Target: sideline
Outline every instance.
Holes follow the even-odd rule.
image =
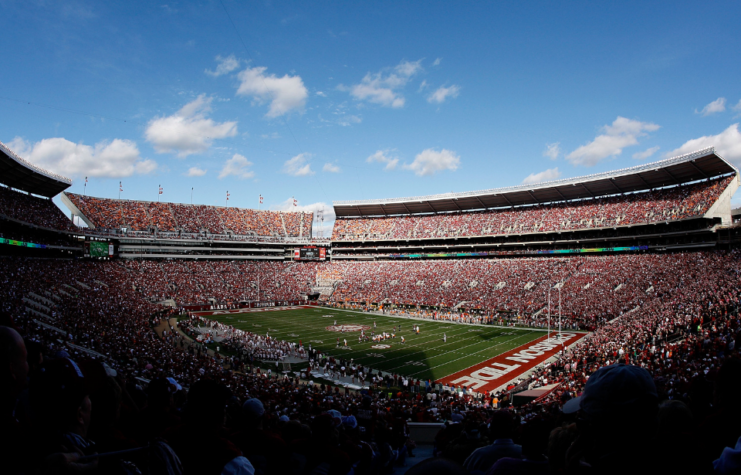
[[[387,318],[399,318],[424,322],[435,322],[471,326],[475,326],[487,328],[496,328],[512,330],[522,330],[548,333],[548,328],[539,328],[514,326],[507,326],[491,324],[469,323],[427,318],[409,316],[391,315],[375,312],[364,312],[355,310],[351,310],[320,306],[319,308],[331,311],[342,311],[352,313],[356,313],[364,315],[374,315]],[[563,332],[588,334],[590,332],[583,330],[574,330],[569,329],[561,331]],[[551,328],[551,333],[557,333],[557,329]],[[307,308],[314,308],[312,307],[304,307]]]

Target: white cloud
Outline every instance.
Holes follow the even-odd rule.
[[[308,162],[310,155],[306,153],[302,153],[288,160],[284,163],[282,172],[294,176],[307,176],[314,175],[314,171],[310,169],[312,165]]]
[[[439,66],[441,64],[442,58],[436,58],[432,64],[434,66]]]
[[[543,152],[542,155],[552,160],[556,160],[561,153],[560,146],[560,142],[550,144],[546,144],[546,148]]]
[[[414,62],[406,61],[402,61],[398,65],[394,67],[394,71],[400,75],[401,77],[406,78],[403,83],[406,83],[406,80],[418,72],[422,69],[421,64],[421,59]]]
[[[642,152],[638,152],[634,154],[633,154],[632,158],[640,160],[644,160],[650,157],[656,153],[660,148],[659,146],[654,146]]]
[[[555,180],[560,178],[561,174],[557,167],[556,168],[548,169],[544,171],[537,173],[533,173],[527,176],[522,182],[522,184],[532,184]]]
[[[680,147],[665,154],[665,157],[671,157],[696,151],[704,148],[713,146],[719,155],[735,164],[737,166],[741,166],[741,134],[738,129],[739,124],[737,123],[730,126],[719,134],[711,136],[705,136],[690,140],[686,142]]]
[[[440,87],[429,96],[428,95],[427,101],[431,103],[443,103],[448,97],[453,98],[457,97],[460,91],[460,87],[456,85],[453,85],[449,87]]]
[[[218,54],[215,59],[218,63],[218,64],[214,72],[207,69],[204,72],[209,75],[216,77],[229,73],[233,71],[238,68],[240,63],[233,54],[227,57],[223,57]]]
[[[326,93],[325,93],[321,91],[317,91],[315,94],[318,96],[323,97],[327,97]]]
[[[214,139],[219,139],[236,135],[237,131],[237,122],[228,122],[218,123],[206,117],[211,110],[212,98],[208,98],[204,95],[200,95],[197,99],[185,105],[173,115],[150,120],[145,133],[146,140],[153,144],[156,151],[160,153],[177,152],[177,156],[182,158],[195,153],[203,152],[211,146]]]
[[[400,160],[396,157],[393,157],[388,154],[394,150],[389,149],[387,150],[379,150],[365,160],[369,163],[386,163],[384,170],[394,170],[397,166]]]
[[[248,168],[253,165],[247,158],[239,154],[234,154],[233,157],[226,161],[222,170],[219,175],[219,178],[222,179],[228,176],[235,176],[242,179],[254,178],[255,173]]]
[[[405,103],[405,98],[397,91],[406,85],[412,76],[413,76],[422,69],[420,60],[412,62],[408,61],[403,61],[393,68],[383,70],[377,73],[367,73],[360,83],[349,88],[350,94],[357,100],[365,100],[388,107],[397,108],[403,107]],[[340,89],[347,90],[347,88],[340,86]]]
[[[207,170],[196,167],[191,167],[186,174],[186,176],[193,177],[199,177],[205,175],[207,172]]]
[[[338,173],[341,171],[339,167],[333,164],[329,163],[325,163],[323,167],[323,171],[325,172]]]
[[[7,145],[20,156],[43,169],[68,177],[81,177],[86,176],[112,178],[128,177],[134,174],[149,174],[157,168],[157,163],[152,160],[142,158],[136,145],[133,141],[118,139],[110,141],[102,141],[93,146],[72,142],[63,138],[48,138],[32,144],[17,136]]]
[[[420,84],[420,85],[417,92],[421,92],[428,87],[428,84],[426,80],[423,80]]]
[[[417,176],[425,176],[434,174],[439,171],[448,170],[454,171],[460,166],[460,158],[455,152],[444,149],[439,151],[432,149],[426,149],[417,155],[412,163],[408,165],[405,164],[403,168],[412,170]]]
[[[629,119],[619,116],[611,125],[607,125],[602,128],[604,133],[598,136],[591,142],[578,148],[565,157],[573,165],[582,165],[590,167],[595,165],[607,157],[620,155],[625,147],[638,144],[638,137],[645,136],[647,132],[658,130],[660,126],[656,124]]]
[[[345,127],[360,123],[362,122],[362,118],[358,116],[354,115],[341,115],[337,121],[338,125]]]
[[[318,202],[306,205],[293,206],[293,198],[291,197],[277,205],[270,206],[270,210],[293,212],[308,212],[315,213],[318,211],[323,209],[324,219],[324,237],[331,236],[332,228],[336,217],[333,206],[322,202]],[[320,224],[314,221],[312,230],[314,237],[319,237]],[[314,216],[316,219],[316,214]]]
[[[726,98],[720,96],[719,98],[706,105],[701,111],[695,111],[695,113],[699,113],[703,116],[708,116],[717,113],[725,111],[726,107]]]
[[[280,138],[280,136],[277,132],[273,132],[269,134],[262,134],[261,137],[263,139],[276,139]]]
[[[237,95],[251,96],[260,103],[270,100],[270,106],[266,117],[272,118],[281,116],[295,109],[302,109],[305,105],[308,96],[308,92],[300,76],[293,76],[285,75],[279,78],[273,74],[268,76],[264,74],[267,68],[263,67],[248,68],[239,73],[240,85],[237,91]]]
[[[740,112],[741,112],[741,100],[739,100],[739,102],[731,108],[735,111]]]

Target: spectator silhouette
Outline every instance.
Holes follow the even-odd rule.
[[[494,413],[489,424],[489,436],[493,441],[491,445],[479,448],[472,453],[464,462],[464,468],[473,473],[479,472],[484,473],[500,459],[506,457],[517,458],[521,458],[522,454],[522,447],[514,443],[513,439],[515,427],[515,420],[511,412],[505,410],[501,410]]]
[[[227,402],[231,395],[230,391],[223,385],[214,381],[202,379],[195,383],[189,390],[185,416],[185,424],[166,432],[165,437],[183,463],[184,474],[216,474],[227,473],[252,475],[256,472],[248,459],[243,456],[241,451],[225,437],[223,428],[225,420]]]

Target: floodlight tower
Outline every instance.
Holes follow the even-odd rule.
[[[550,327],[551,307],[551,294],[552,286],[549,286],[548,291],[548,313],[547,318],[548,332],[547,341],[549,342],[551,341],[550,336]]]
[[[562,315],[561,294],[561,286],[558,287],[559,295],[559,335],[558,339],[562,342]]]

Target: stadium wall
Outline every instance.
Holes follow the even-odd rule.
[[[731,225],[733,221],[732,217],[731,200],[734,194],[738,189],[741,182],[741,179],[737,173],[733,179],[704,216],[707,218],[720,218],[722,225],[727,226]]]

